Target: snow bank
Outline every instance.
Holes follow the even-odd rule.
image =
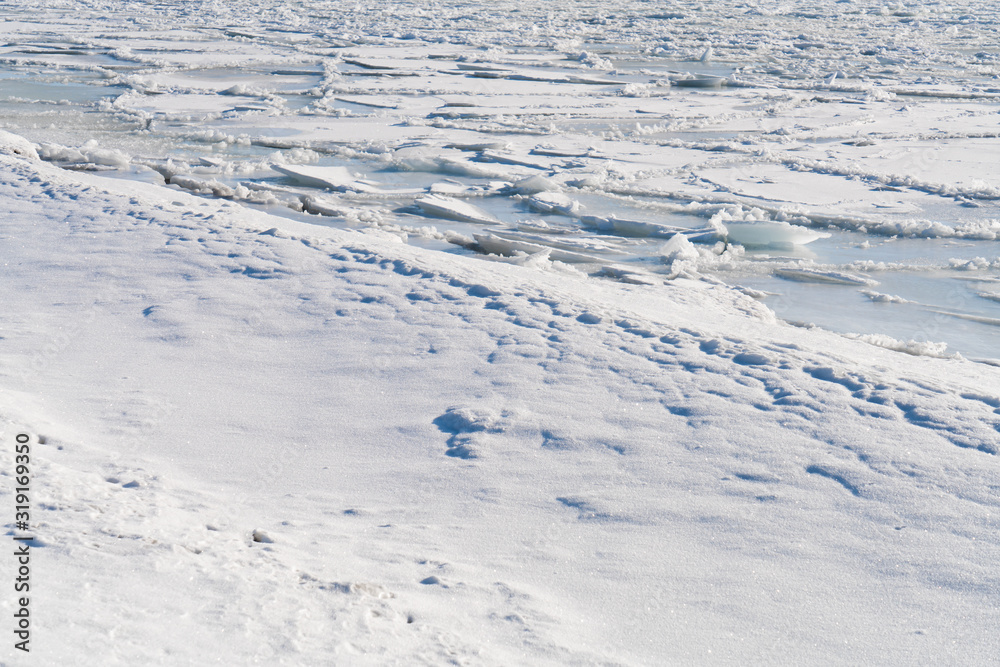
[[[39,157],[35,146],[23,137],[1,130],[0,131],[0,154],[7,155],[12,155],[37,160]]]
[[[411,247],[389,239],[299,223],[159,186],[108,180],[0,155],[0,200],[9,211],[0,243],[7,285],[0,396],[3,432],[32,432],[39,464],[32,483],[49,498],[33,520],[45,584],[33,596],[39,652],[57,662],[85,655],[84,664],[146,664],[169,649],[173,658],[283,664],[334,662],[624,663],[765,659],[778,641],[783,659],[893,659],[919,629],[932,638],[970,632],[956,650],[976,663],[989,653],[997,619],[991,571],[1000,551],[989,509],[997,424],[995,378],[969,362],[908,354],[776,322],[755,300],[713,282],[678,279],[665,287],[554,270],[555,250],[493,262]],[[694,262],[698,248],[677,235],[671,257]],[[725,606],[701,605],[719,590],[727,590]],[[664,625],[664,614],[681,617],[681,626]],[[177,623],[150,623],[167,611]],[[249,622],[255,642],[241,641]]]

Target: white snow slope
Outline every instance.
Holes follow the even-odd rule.
[[[383,232],[342,231],[304,224],[158,186],[64,171],[32,158],[0,155],[0,403],[2,504],[12,516],[14,434],[32,435],[32,652],[15,651],[10,632],[0,655],[8,665],[256,664],[323,665],[997,664],[1000,385],[992,365],[906,354],[820,330],[784,325],[760,304],[721,284],[679,278],[658,290],[583,275],[540,254],[521,264],[422,250]],[[9,588],[0,605],[9,624],[17,600]],[[3,569],[12,582],[15,558],[7,556]]]

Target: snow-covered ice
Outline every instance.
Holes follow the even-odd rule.
[[[890,5],[874,2],[759,3],[523,2],[502,13],[484,3],[185,2],[66,2],[5,5],[0,52],[0,472],[12,512],[15,433],[32,434],[32,654],[4,645],[3,664],[993,664],[997,657],[1000,453],[1000,298],[997,20],[991,3]],[[18,601],[9,592],[0,608],[11,615]]]

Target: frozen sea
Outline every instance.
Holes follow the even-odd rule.
[[[181,3],[170,4],[171,22],[133,2],[90,8],[65,2],[5,8],[5,43],[0,50],[0,126],[36,142],[44,159],[66,168],[171,185],[321,225],[381,228],[414,244],[449,252],[526,256],[543,251],[589,275],[645,283],[654,292],[682,272],[740,287],[790,322],[871,337],[887,337],[920,350],[992,360],[1000,316],[1000,189],[997,144],[1000,133],[1000,58],[990,4],[778,3],[520,3],[502,15],[470,3]],[[678,232],[695,246],[668,245]]]
[[[15,560],[4,556],[0,614],[30,607],[30,655],[12,641],[0,646],[2,665],[997,665],[1000,616],[1000,353],[1000,53],[995,2],[885,3],[863,0],[677,2],[540,0],[512,2],[59,1],[0,3],[0,484],[3,507],[15,507],[14,441],[30,443],[29,519],[5,532],[31,548],[29,601],[10,592]]]

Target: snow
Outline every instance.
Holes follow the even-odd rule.
[[[988,3],[890,8],[866,0],[772,9],[739,3],[617,4],[523,3],[503,15],[482,4],[367,3],[346,13],[326,3],[103,3],[98,9],[72,0],[5,7],[0,64],[0,473],[13,483],[15,434],[32,435],[32,657],[5,643],[0,662],[18,664],[992,664],[996,655],[1000,401],[995,345],[998,299],[995,61],[987,57],[994,22]],[[9,592],[0,605],[10,615],[18,602]],[[14,483],[0,486],[12,508]]]
[[[496,218],[474,205],[439,194],[430,194],[415,200],[415,204],[425,215],[460,221],[487,224],[498,222]]]
[[[22,137],[10,133],[5,131],[0,131],[0,153],[8,155],[16,155],[35,159],[39,158],[38,152],[33,144]]]
[[[339,191],[347,191],[351,190],[363,192],[372,192],[376,190],[372,186],[360,181],[344,167],[290,166],[289,165],[272,165],[272,169],[289,176],[296,182],[306,186]]]

